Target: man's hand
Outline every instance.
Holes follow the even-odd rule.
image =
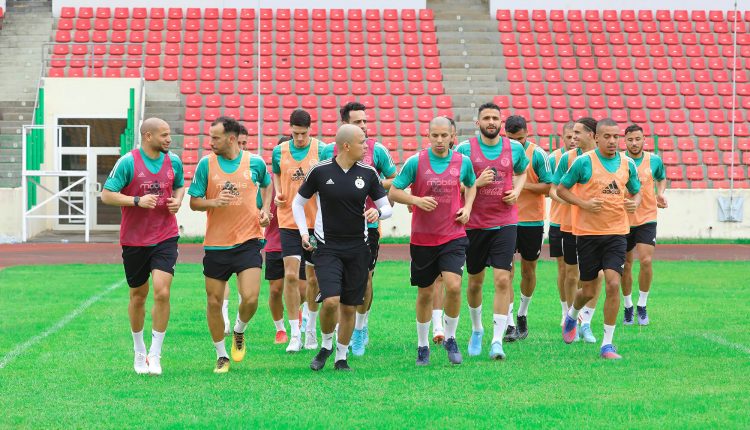
[[[590,212],[597,213],[601,211],[603,202],[599,199],[595,198],[587,201],[584,201],[584,205],[581,208]]]
[[[228,206],[230,203],[234,198],[233,194],[228,190],[222,190],[216,199],[214,199],[215,205],[217,207],[221,207]]]
[[[303,249],[309,251],[313,251],[314,248],[311,244],[309,238],[310,240],[309,234],[305,234],[301,236],[302,244]]]
[[[455,220],[460,223],[465,225],[468,221],[469,220],[471,211],[465,207],[463,207],[457,211]]]
[[[155,208],[157,204],[158,198],[156,195],[152,194],[147,194],[145,195],[140,197],[140,199],[138,205],[139,207],[149,209],[153,209]]]
[[[286,207],[287,203],[287,201],[284,195],[279,193],[277,193],[275,197],[274,201],[277,207],[280,208]]]
[[[370,208],[370,209],[365,210],[364,215],[368,223],[374,223],[378,221],[380,216],[378,210],[374,208]]]
[[[657,208],[666,208],[668,207],[668,203],[666,197],[663,195],[658,195],[656,196]]]
[[[491,168],[487,166],[477,178],[475,183],[477,187],[483,187],[491,183],[495,180],[496,172]]]
[[[176,199],[173,197],[171,197],[167,199],[167,207],[170,213],[175,214],[177,213],[181,206],[181,200]]]
[[[507,204],[510,205],[514,205],[517,201],[520,194],[520,190],[518,193],[515,189],[512,189],[505,192],[505,195],[502,200]]]
[[[633,213],[636,211],[637,207],[636,202],[633,200],[626,198],[624,200],[624,206],[627,212],[629,213]]]
[[[425,196],[419,198],[415,205],[425,212],[431,212],[436,208],[438,204],[436,200],[431,196]]]
[[[270,215],[261,209],[258,214],[260,226],[263,227],[267,227],[270,223]]]

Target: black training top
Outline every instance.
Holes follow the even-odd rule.
[[[333,158],[316,164],[308,173],[305,181],[297,192],[304,198],[309,199],[317,192],[318,209],[315,225],[315,234],[318,240],[323,243],[340,242],[350,242],[358,240],[367,241],[367,225],[364,215],[366,198],[369,196],[374,202],[387,195],[381,183],[377,171],[371,166],[358,162],[353,165],[348,171],[344,171]]]

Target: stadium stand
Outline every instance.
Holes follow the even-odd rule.
[[[208,146],[207,132],[211,121],[221,114],[236,117],[246,124],[251,134],[249,144],[252,149],[267,149],[262,153],[269,162],[270,150],[281,133],[288,133],[288,116],[293,109],[300,107],[313,111],[313,134],[329,140],[335,135],[339,107],[355,98],[376,111],[379,119],[371,124],[371,134],[382,138],[385,144],[399,152],[401,140],[427,135],[426,123],[435,115],[452,115],[450,97],[444,95],[432,10],[316,9],[251,9],[137,8],[62,8],[54,34],[55,46],[48,76],[138,77],[142,71],[145,80],[177,81],[185,100],[185,122],[177,129],[185,135],[183,160],[187,166],[193,165]],[[413,151],[393,154],[399,160]]]
[[[670,180],[678,185],[699,188],[728,186],[728,178],[734,177],[736,186],[747,187],[746,168],[735,158],[736,166],[731,170],[730,135],[732,105],[736,104],[734,131],[740,147],[747,148],[750,136],[744,111],[750,104],[750,84],[748,80],[750,45],[747,22],[750,12],[737,17],[737,63],[733,64],[734,12],[674,10],[641,11],[627,10],[498,10],[496,14],[497,26],[511,89],[509,96],[498,96],[496,101],[515,110],[521,109],[529,113],[539,136],[557,132],[566,121],[588,114],[596,118],[611,117],[624,126],[632,122],[640,124],[649,136],[647,149],[661,149]],[[732,74],[737,80],[737,98],[732,97]]]
[[[338,107],[356,98],[374,111],[370,134],[379,137],[400,162],[423,145],[429,119],[435,115],[453,115],[454,102],[444,83],[433,10],[321,9],[218,9],[66,7],[57,21],[48,76],[144,77],[148,81],[176,82],[184,98],[184,121],[174,128],[185,136],[183,158],[189,167],[208,149],[206,136],[209,122],[220,114],[232,115],[246,123],[251,134],[249,145],[267,157],[279,134],[288,132],[285,120],[293,108],[302,107],[313,112],[313,133],[328,140],[335,134]],[[624,126],[632,122],[642,125],[648,137],[646,148],[661,152],[673,187],[723,187],[733,178],[737,187],[748,187],[747,163],[750,137],[745,111],[750,105],[750,34],[748,30],[749,11],[738,16],[737,63],[733,63],[733,12],[672,10],[517,10],[497,10],[495,17],[502,55],[500,70],[506,74],[509,90],[493,97],[505,115],[520,114],[529,119],[533,134],[549,149],[549,137],[558,133],[563,123],[582,116],[611,117]],[[736,105],[734,131],[740,151],[731,158],[731,107]],[[732,96],[732,77],[737,79],[737,97]]]

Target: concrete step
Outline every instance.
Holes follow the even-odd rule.
[[[27,112],[1,112],[4,110],[0,108],[0,117],[2,122],[11,121],[30,121],[31,117],[31,111]]]
[[[20,164],[22,161],[22,157],[20,153],[20,148],[17,155],[14,155],[6,154],[5,151],[0,150],[0,164],[6,163],[11,164],[18,164],[18,165],[20,169]]]
[[[474,44],[479,43],[486,44],[484,43],[499,44],[499,34],[496,30],[492,32],[486,31],[449,31],[441,32],[438,36],[439,43],[461,43],[462,39],[466,44],[470,43]]]
[[[0,188],[17,188],[21,186],[21,181],[20,177],[18,178],[13,177],[9,178],[0,178]]]
[[[472,56],[441,56],[441,64],[444,70],[452,68],[464,68],[468,67],[472,68],[476,67],[481,68],[491,68],[495,67],[499,69],[502,65],[502,58],[487,56],[482,57]]]
[[[441,58],[449,56],[463,57],[474,56],[489,56],[500,57],[502,54],[502,49],[500,45],[493,45],[481,43],[473,44],[475,43],[467,43],[463,44],[457,43],[459,44],[451,44],[439,45],[439,47]]]
[[[15,100],[3,100],[5,101],[0,100],[0,107],[5,108],[28,108],[33,109],[34,106],[33,101],[30,105],[28,102]]]
[[[6,135],[10,135],[17,134],[20,136],[21,130],[22,132],[21,127],[6,127],[0,126],[0,134]],[[1,143],[0,147],[2,147]]]

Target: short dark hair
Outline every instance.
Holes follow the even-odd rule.
[[[506,132],[511,133],[516,133],[522,130],[527,130],[527,124],[526,120],[522,116],[516,115],[511,115],[506,119],[505,124],[505,128]]]
[[[211,126],[215,126],[219,124],[223,125],[225,135],[226,134],[231,134],[237,137],[240,133],[242,125],[238,121],[233,118],[226,116],[220,116],[211,123]]]
[[[619,124],[612,119],[610,118],[605,118],[598,121],[596,129],[598,133],[600,128],[605,127],[618,127],[619,129]]]
[[[624,132],[624,134],[627,134],[639,131],[642,133],[644,132],[643,128],[640,126],[636,124],[632,124],[626,128]]]
[[[280,137],[277,142],[277,145],[287,141],[289,141],[293,139],[291,136],[286,136],[284,135]]]
[[[365,111],[367,107],[363,104],[358,102],[349,102],[340,109],[340,116],[343,123],[348,123],[350,118],[350,111]]]
[[[311,124],[311,118],[310,114],[306,111],[302,109],[295,109],[291,114],[289,119],[290,123],[290,126],[297,126],[309,128]]]
[[[492,102],[488,102],[483,104],[478,108],[478,116],[481,115],[482,111],[488,109],[492,109],[496,110],[501,111],[500,107],[496,104]]]
[[[584,117],[577,120],[576,123],[582,124],[589,132],[594,133],[595,133],[597,126],[597,121],[594,119],[590,117]]]
[[[241,123],[240,126],[239,135],[249,135],[248,129],[243,125]]]
[[[568,130],[572,130],[574,126],[575,123],[572,121],[570,121],[563,125],[563,131]]]

